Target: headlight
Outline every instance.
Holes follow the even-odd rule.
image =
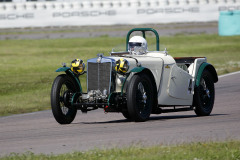
[[[124,74],[128,71],[129,67],[129,63],[126,59],[120,58],[122,59],[117,60],[115,69],[118,73],[123,74]]]
[[[71,64],[71,70],[76,74],[83,74],[84,73],[85,65],[81,59],[74,59]]]

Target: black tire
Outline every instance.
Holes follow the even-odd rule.
[[[127,106],[129,115],[132,120],[138,122],[142,122],[148,120],[150,116],[152,110],[153,98],[153,90],[152,83],[150,79],[147,74],[135,74],[131,79],[128,86],[127,93]]]
[[[127,110],[123,110],[125,111],[122,111],[122,114],[126,119],[130,120],[131,119],[129,114]]]
[[[71,106],[70,99],[73,93],[76,92],[76,88],[77,88],[75,84],[70,77],[69,78],[66,74],[62,74],[62,75],[57,76],[53,83],[51,93],[51,104],[52,112],[56,120],[59,124],[70,124],[75,118],[77,111],[77,109],[72,107]]]
[[[215,91],[213,79],[211,73],[207,70],[205,69],[201,75],[200,84],[197,88],[196,86],[194,92],[193,104],[195,107],[195,112],[197,116],[209,116],[212,111],[214,103],[215,95]]]

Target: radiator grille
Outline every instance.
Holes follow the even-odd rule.
[[[111,64],[110,62],[104,63],[93,63],[89,62],[88,65],[88,72],[87,70],[88,76],[88,91],[93,90],[100,90],[102,92],[105,88],[110,94],[110,89],[111,71]]]

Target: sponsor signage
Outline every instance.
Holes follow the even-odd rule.
[[[224,0],[208,0],[204,1],[194,0],[163,0],[155,1],[151,0],[147,1],[128,0],[120,1],[112,0],[94,1],[81,0],[83,1],[49,2],[24,2],[0,3],[0,28],[32,27],[61,26],[73,26],[96,25],[105,25],[128,24],[162,23],[189,22],[195,22],[218,21],[219,11],[240,10],[240,1]]]

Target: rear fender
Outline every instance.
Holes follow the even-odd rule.
[[[78,92],[82,93],[82,89],[80,79],[79,81],[78,75],[74,74],[71,69],[70,67],[62,67],[60,68],[59,68],[55,71],[58,72],[65,72],[68,76],[72,78],[73,81],[77,84],[78,88],[78,90],[77,88]]]
[[[201,77],[202,74],[205,69],[209,71],[211,73],[214,83],[218,82],[218,77],[217,73],[215,69],[211,64],[204,62],[204,64],[203,62],[199,68],[196,79],[196,86],[198,87],[200,83]]]

